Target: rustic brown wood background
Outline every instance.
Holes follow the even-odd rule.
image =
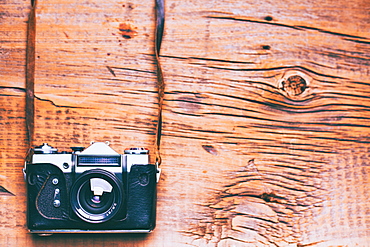
[[[23,160],[27,148],[25,124],[25,60],[26,32],[30,0],[0,0],[0,158],[0,246],[285,246],[370,246],[370,160],[370,2],[366,0],[319,0],[315,1],[293,0],[268,1],[234,0],[166,0],[166,25],[161,54],[166,84],[163,135],[163,172],[158,188],[158,218],[156,230],[150,234],[55,235],[47,238],[34,237],[26,231],[26,192],[22,174]],[[154,23],[154,1],[103,0],[85,1],[62,0],[58,1],[40,0],[37,7],[36,96],[36,144],[46,142],[62,150],[79,145],[87,146],[90,141],[110,141],[113,148],[120,152],[131,146],[152,147],[156,120],[156,80],[153,53]]]

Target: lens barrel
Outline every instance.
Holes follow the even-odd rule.
[[[113,218],[120,210],[123,204],[124,193],[122,183],[114,174],[102,169],[93,169],[85,172],[76,180],[71,189],[71,206],[74,213],[82,220],[89,223],[103,223]],[[104,180],[112,186],[111,192],[104,192],[100,195],[95,195],[91,188],[90,179],[96,178]]]

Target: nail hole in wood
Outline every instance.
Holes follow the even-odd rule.
[[[267,21],[272,21],[274,19],[270,16],[266,16],[264,19]]]
[[[218,155],[218,151],[217,150],[214,146],[210,145],[202,145],[202,148],[209,153],[213,155]]]
[[[130,39],[136,36],[137,34],[136,27],[129,23],[121,23],[119,26],[119,33],[122,37],[126,39]]]

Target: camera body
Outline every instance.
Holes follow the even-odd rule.
[[[149,163],[148,150],[141,148],[126,149],[124,154],[120,154],[109,147],[109,143],[98,142],[92,144],[87,148],[73,147],[71,152],[60,152],[45,143],[41,146],[33,149],[26,162],[24,171],[27,188],[27,224],[30,232],[41,234],[64,233],[99,233],[103,232],[112,233],[150,232],[155,228],[156,212],[156,185],[158,178],[158,167]]]

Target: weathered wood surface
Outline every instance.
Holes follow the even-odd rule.
[[[0,185],[15,195],[0,191],[0,246],[370,246],[369,184],[370,80],[370,3],[366,0],[293,1],[207,0],[166,1],[166,26],[161,55],[166,83],[163,135],[163,173],[159,184],[157,229],[150,235],[57,235],[47,238],[38,238],[27,233],[25,226],[25,185],[21,171],[27,147],[25,124],[25,51],[27,18],[30,6],[29,1],[2,0],[0,7]],[[113,148],[121,152],[130,145],[151,147],[154,141],[156,105],[155,70],[153,58],[154,1],[99,0],[93,1],[46,1],[39,1],[37,13],[36,106],[36,144],[46,142],[63,150],[76,145],[87,146],[90,141],[110,141]]]

